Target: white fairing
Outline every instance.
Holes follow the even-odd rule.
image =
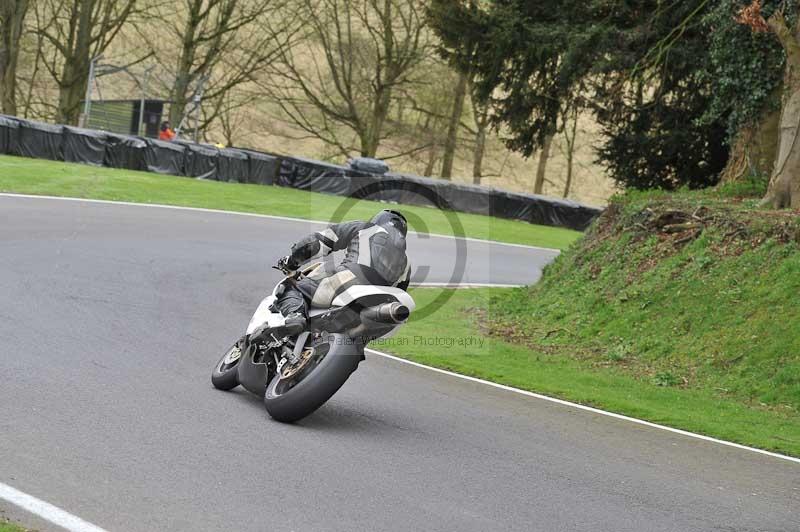
[[[281,313],[272,312],[269,308],[276,300],[276,295],[270,295],[261,302],[251,319],[245,334],[251,334],[259,327],[267,322],[272,327],[276,327],[282,325],[285,320]]]
[[[363,297],[374,295],[389,295],[405,306],[412,312],[415,308],[415,303],[412,297],[404,290],[394,287],[390,287],[366,285],[358,285],[349,288],[333,300],[331,308],[341,307]],[[251,318],[245,334],[252,334],[257,328],[266,323],[271,327],[277,327],[284,324],[286,318],[279,312],[273,312],[269,309],[277,299],[274,291],[262,301]],[[324,313],[329,309],[311,309],[311,315]],[[392,336],[399,326],[389,333],[384,337]]]
[[[399,302],[413,312],[415,308],[415,303],[412,297],[405,291],[399,288],[373,285],[357,285],[349,288],[333,300],[333,306],[336,307],[344,306],[358,299],[372,295],[379,295],[386,294],[394,297]]]

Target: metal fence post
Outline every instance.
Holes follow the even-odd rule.
[[[95,78],[95,67],[96,61],[102,57],[97,55],[96,57],[92,58],[90,62],[86,93],[84,105],[84,109],[82,127],[88,127],[89,123],[91,108],[92,89]]]

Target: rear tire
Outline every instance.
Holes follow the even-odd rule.
[[[362,345],[354,342],[345,335],[328,335],[328,352],[302,380],[289,389],[285,389],[287,384],[276,375],[268,384],[264,398],[265,407],[270,416],[277,421],[289,423],[297,421],[313,413],[333,396],[357,368],[360,361],[364,359]]]
[[[239,385],[238,376],[238,367],[243,355],[240,348],[239,341],[227,351],[215,366],[212,372],[211,380],[214,387],[219,390],[228,391],[233,389]],[[233,350],[239,350],[238,357]]]

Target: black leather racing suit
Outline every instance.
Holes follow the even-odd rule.
[[[369,285],[392,286],[407,289],[410,278],[410,267],[406,252],[406,237],[392,225],[377,225],[371,222],[353,221],[333,225],[322,231],[311,234],[292,245],[291,260],[297,264],[302,264],[314,258],[325,256],[334,251],[347,249],[346,255],[338,266],[326,268],[324,264],[299,281],[296,288],[288,287],[278,299],[277,306],[284,316],[297,312],[307,315],[308,307],[325,308],[330,306],[334,298],[353,285]]]

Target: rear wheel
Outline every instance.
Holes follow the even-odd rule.
[[[238,376],[238,366],[242,358],[242,351],[240,347],[240,342],[236,342],[223,356],[214,368],[211,379],[214,387],[221,390],[228,391],[239,385]]]
[[[339,390],[363,359],[363,346],[344,335],[331,334],[315,342],[305,349],[297,363],[283,366],[268,385],[264,398],[265,407],[272,418],[282,422],[293,422],[303,418],[314,412]]]

